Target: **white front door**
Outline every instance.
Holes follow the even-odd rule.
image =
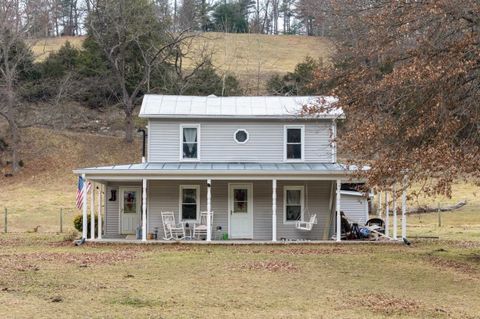
[[[120,234],[135,234],[137,226],[140,224],[141,196],[141,189],[136,187],[126,187],[119,190],[120,195],[119,200],[120,198]]]
[[[252,184],[229,184],[229,237],[233,239],[253,239],[253,197]]]

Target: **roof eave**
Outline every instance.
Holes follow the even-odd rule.
[[[139,116],[140,118],[163,119],[183,119],[187,118],[196,119],[251,119],[278,120],[286,119],[307,120],[312,120],[335,119],[344,119],[346,118],[344,114],[339,114],[311,116],[303,116],[297,115],[285,116],[286,115],[277,116],[248,115],[200,115],[180,114],[170,115],[148,114],[144,114],[140,113]]]
[[[124,176],[141,175],[203,175],[207,174],[214,175],[242,175],[249,174],[272,175],[272,176],[279,175],[335,175],[341,175],[345,174],[352,175],[357,171],[347,170],[324,170],[320,171],[308,170],[233,170],[187,170],[189,169],[177,170],[175,169],[169,170],[121,169],[77,169],[72,172],[78,175],[84,174],[89,175],[126,175]]]

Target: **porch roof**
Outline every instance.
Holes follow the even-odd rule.
[[[140,176],[149,178],[152,177],[167,177],[210,176],[212,177],[220,175],[227,176],[253,176],[257,177],[266,176],[330,176],[328,177],[336,176],[340,177],[354,173],[359,170],[357,167],[334,163],[257,163],[213,162],[209,163],[201,162],[196,163],[186,162],[166,162],[164,163],[154,162],[144,163],[108,166],[84,168],[74,170],[74,174],[85,174],[91,177],[100,176]]]

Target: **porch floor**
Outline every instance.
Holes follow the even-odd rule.
[[[403,244],[402,240],[393,241],[381,240],[374,241],[358,240],[352,240],[346,241],[346,240],[339,242],[332,240],[314,240],[282,241],[276,241],[276,242],[265,240],[213,240],[209,242],[202,240],[151,240],[143,241],[135,239],[123,239],[119,238],[111,239],[105,239],[87,239],[87,242],[93,243],[110,244],[136,244],[153,245],[157,244],[164,245],[174,244],[187,245],[299,245],[322,244],[365,244]]]

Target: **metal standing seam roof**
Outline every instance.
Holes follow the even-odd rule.
[[[334,104],[338,101],[335,97],[327,96],[256,96],[221,97],[211,96],[190,96],[158,95],[148,94],[144,96],[139,116],[147,118],[247,118],[298,118],[304,106],[323,107],[329,107],[328,111],[310,116],[304,116],[304,118],[343,118],[344,114],[342,108],[334,108]]]
[[[98,173],[107,174],[124,174],[147,173],[161,173],[176,172],[180,171],[184,173],[188,173],[203,172],[207,171],[213,173],[217,172],[248,173],[246,172],[255,173],[269,172],[288,173],[343,173],[349,173],[357,170],[357,168],[352,166],[347,166],[342,164],[326,163],[215,163],[198,163],[171,162],[167,163],[151,163],[131,164],[84,168],[75,170],[74,173],[80,174],[84,173],[89,174],[94,174]]]

